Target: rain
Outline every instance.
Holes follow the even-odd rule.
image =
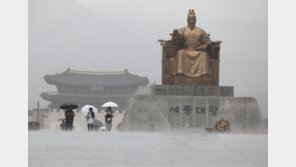
[[[267,54],[267,1],[244,0],[240,1],[230,0],[221,1],[217,0],[204,1],[198,0],[172,1],[144,1],[126,0],[122,1],[70,0],[29,0],[29,66],[28,117],[29,121],[28,144],[28,167],[48,167],[141,166],[164,167],[168,166],[235,167],[268,167],[268,127]],[[179,97],[155,96],[149,94],[152,85],[162,85],[162,46],[156,41],[160,39],[169,40],[174,29],[185,26],[188,9],[195,9],[197,16],[197,25],[210,33],[211,40],[222,40],[220,55],[220,86],[233,87],[235,100],[228,96],[218,100],[213,97],[184,97],[182,101],[191,102],[188,106],[178,108],[172,104],[181,104]],[[71,88],[73,82],[88,84],[93,83],[105,84],[104,87],[90,84],[89,90],[98,93],[91,94],[92,100],[85,96],[77,95],[68,100],[67,91],[71,90],[75,95],[88,90]],[[122,89],[118,92],[102,99],[98,92],[109,92],[115,85]],[[70,107],[73,112],[72,128],[68,128],[66,112]],[[229,123],[227,131],[217,132],[217,128],[226,125],[217,125],[219,121]],[[131,96],[122,95],[124,92],[133,92]],[[170,105],[162,105],[164,101],[171,101]],[[116,80],[112,76],[125,76]],[[107,107],[112,108],[108,117]],[[174,114],[179,113],[179,109],[181,114],[172,116],[165,113]],[[243,111],[247,115],[235,114]],[[201,120],[199,114],[204,114]],[[64,88],[62,84],[69,85]],[[60,100],[64,103],[55,102]],[[62,83],[60,87],[57,83]]]

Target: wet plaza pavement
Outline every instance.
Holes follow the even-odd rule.
[[[105,166],[109,167],[134,166],[156,167],[177,166],[188,166],[209,167],[213,166],[220,167],[250,167],[266,167],[268,159],[268,138],[267,134],[254,135],[248,134],[211,134],[192,132],[165,132],[161,133],[157,132],[120,132],[116,131],[108,133],[104,132],[95,132],[91,133],[86,131],[62,132],[63,131],[29,131],[29,158],[29,167],[92,167]]]

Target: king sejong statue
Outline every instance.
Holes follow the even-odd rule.
[[[193,77],[208,76],[212,76],[212,70],[210,60],[210,56],[207,50],[209,50],[212,46],[220,43],[222,41],[212,42],[209,36],[204,30],[200,28],[195,26],[196,22],[196,16],[194,10],[189,10],[187,21],[188,25],[173,31],[172,38],[173,43],[179,48],[175,60],[176,65],[172,75],[177,76],[188,76]]]

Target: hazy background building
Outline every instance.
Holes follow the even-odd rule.
[[[157,85],[161,83],[161,47],[157,41],[159,39],[170,39],[169,33],[175,29],[186,25],[186,21],[188,9],[195,9],[197,16],[197,25],[210,33],[213,40],[222,40],[220,70],[220,85],[226,85],[235,86],[235,96],[252,96],[257,98],[264,116],[267,116],[268,89],[267,56],[267,0],[258,1],[254,0],[211,0],[159,1],[155,0],[145,1],[128,0],[120,1],[111,0],[107,1],[89,0],[29,0],[29,110],[35,107],[38,100],[42,108],[49,104],[41,99],[40,94],[45,91],[54,91],[55,87],[46,83],[43,79],[44,74],[52,74],[61,71],[68,67],[84,71],[120,71],[127,67],[131,73],[149,77],[149,81],[156,81]]]
[[[147,77],[143,77],[131,74],[127,69],[123,70],[125,71],[109,72],[79,71],[68,68],[67,70],[61,73],[56,74],[52,75],[45,75],[44,79],[47,83],[51,85],[55,85],[57,90],[53,92],[42,92],[41,97],[45,100],[51,102],[49,108],[58,110],[61,104],[64,104],[70,102],[78,105],[79,109],[88,104],[94,106],[98,109],[101,110],[101,105],[109,101],[112,101],[119,105],[119,109],[123,110],[127,108],[129,103],[129,99],[138,91],[139,87],[146,87],[149,81],[148,81]]]

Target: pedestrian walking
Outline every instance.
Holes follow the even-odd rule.
[[[86,119],[87,123],[88,131],[93,131],[94,127],[93,123],[94,124],[95,115],[93,111],[93,108],[91,107],[90,106],[89,111],[87,114]]]
[[[112,125],[112,120],[114,116],[113,112],[111,108],[112,107],[107,107],[104,117],[105,117],[105,126],[107,131],[111,131]]]
[[[68,108],[65,112],[65,130],[68,131],[72,131],[73,127],[73,123],[75,114],[74,114],[73,110],[69,108],[69,110]]]

